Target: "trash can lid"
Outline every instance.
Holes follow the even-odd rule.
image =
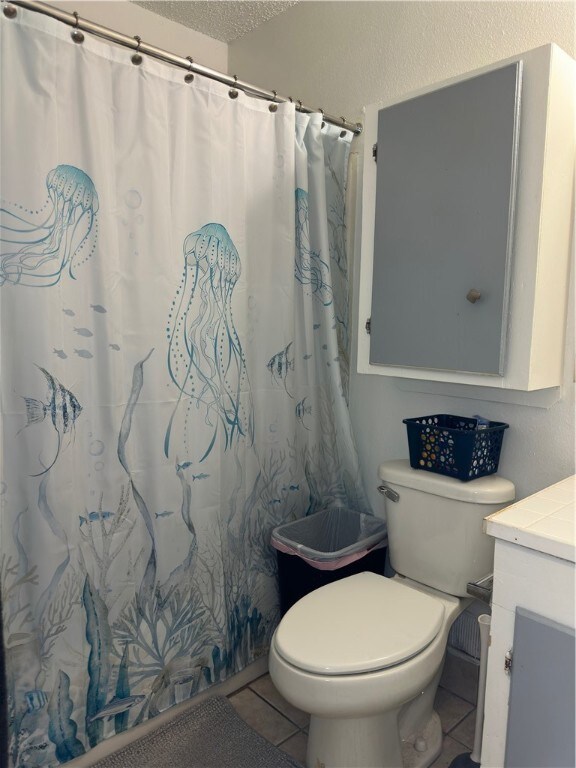
[[[442,627],[445,608],[440,601],[429,595],[394,580],[369,572],[364,572],[329,584],[306,595],[287,612],[276,631],[274,640],[277,651],[286,661],[303,670],[318,674],[329,675],[354,674],[380,670],[401,663],[418,654],[432,642]]]

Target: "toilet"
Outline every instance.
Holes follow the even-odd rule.
[[[379,475],[386,500],[390,562],[396,573],[391,579],[366,571],[321,587],[302,598],[285,614],[272,638],[268,670],[277,689],[288,702],[311,715],[306,762],[308,768],[425,768],[439,756],[443,740],[440,721],[433,704],[444,661],[449,630],[455,619],[470,602],[466,585],[493,572],[493,542],[483,531],[483,518],[514,500],[514,484],[496,474],[467,482],[412,468],[406,460],[395,460],[380,465]]]

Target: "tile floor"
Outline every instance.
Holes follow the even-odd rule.
[[[472,750],[474,737],[478,675],[477,666],[453,654],[448,654],[436,700],[435,707],[441,719],[444,736],[442,753],[433,764],[432,768],[447,768],[456,756]],[[230,695],[229,699],[245,722],[271,742],[304,764],[306,751],[308,716],[285,701],[275,689],[268,674],[259,678],[244,688]]]

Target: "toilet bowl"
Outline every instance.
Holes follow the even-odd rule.
[[[493,553],[490,539],[482,531],[483,518],[514,499],[514,484],[494,475],[467,483],[411,469],[406,461],[385,462],[378,472],[392,492],[387,508],[390,560],[398,575],[390,579],[368,571],[331,583],[303,597],[285,614],[272,638],[268,667],[275,686],[288,702],[311,715],[306,762],[308,768],[427,768],[441,752],[442,742],[441,724],[433,706],[445,654],[449,630],[456,617],[471,601],[466,592],[466,583],[491,573]]]

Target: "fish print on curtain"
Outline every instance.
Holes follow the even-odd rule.
[[[5,148],[30,129],[30,158],[4,152],[0,242],[0,289],[2,389],[2,445],[0,570],[9,714],[9,757],[12,768],[57,766],[232,675],[267,652],[278,614],[275,554],[269,543],[272,527],[335,504],[366,510],[345,402],[337,328],[347,323],[334,282],[334,264],[345,275],[343,195],[330,194],[330,210],[310,192],[309,178],[327,174],[342,191],[349,143],[328,127],[321,134],[321,116],[300,116],[294,150],[294,106],[282,104],[274,116],[259,102],[230,101],[223,85],[197,82],[193,91],[166,66],[147,61],[146,88],[139,97],[133,81],[143,74],[101,41],[86,40],[84,55],[57,22],[20,9],[16,23],[2,16],[3,53],[21,92],[45,84],[47,119],[36,119],[37,102],[28,100],[18,113],[1,112]],[[195,142],[188,137],[181,178],[169,165],[169,152],[179,142],[178,122],[201,125]],[[246,149],[251,188],[236,171],[234,137],[240,119],[247,133]],[[319,142],[329,148],[303,175],[294,174],[293,154]],[[121,108],[137,96],[145,164],[131,154],[140,144]],[[211,202],[208,180],[198,171],[209,155],[220,187]],[[91,93],[98,94],[101,120],[91,120]],[[61,98],[61,93],[78,93],[80,83],[87,102]],[[56,99],[54,67],[66,78]],[[146,121],[146,113],[167,115],[165,123]],[[110,93],[109,66],[115,67],[114,93]],[[191,177],[201,189],[189,196]],[[260,121],[269,121],[264,142]]]

